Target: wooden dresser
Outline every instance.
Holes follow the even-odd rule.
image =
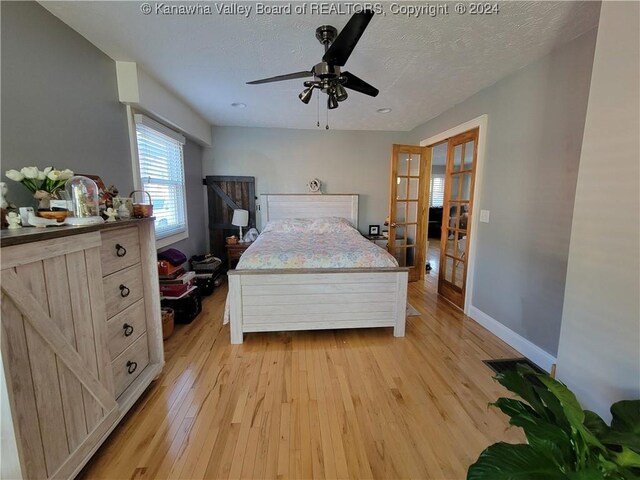
[[[73,478],[80,470],[162,369],[164,362],[154,229],[151,218],[85,227],[51,227],[46,230],[31,228],[2,232],[1,245],[2,380],[0,394],[3,452],[2,478]]]

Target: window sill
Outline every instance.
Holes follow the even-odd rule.
[[[168,246],[181,240],[183,240],[189,237],[188,230],[183,231],[169,236],[156,239],[156,248],[162,248]]]

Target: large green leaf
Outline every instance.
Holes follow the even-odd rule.
[[[515,445],[500,442],[493,445],[484,450],[476,462],[468,468],[467,480],[568,480],[567,476],[545,455],[538,451],[530,445],[519,444]]]
[[[615,412],[612,423],[612,427],[607,426],[605,422],[596,413],[589,411],[585,411],[585,418],[584,425],[604,444],[610,449],[620,451],[622,447],[626,447],[640,454],[640,435],[637,431],[640,427],[640,419],[636,417],[637,413],[636,409],[640,408],[639,402],[635,401],[622,401],[616,403],[611,407],[612,413]],[[615,424],[616,429],[612,428]]]
[[[555,423],[569,433],[571,432],[571,426],[564,409],[559,399],[550,391],[549,391],[545,385],[541,383],[540,386],[534,386],[534,390],[552,414]]]
[[[629,467],[640,468],[640,455],[627,447],[623,447],[621,452],[616,452],[612,454],[615,461],[618,465],[625,467]]]
[[[617,472],[621,480],[640,480],[640,469],[625,469],[623,468]],[[617,477],[613,477],[613,476],[610,478],[619,478]]]
[[[521,416],[534,420],[540,417],[531,407],[523,402],[516,399],[501,397],[494,404],[489,404],[498,407],[502,412],[510,417]]]
[[[516,370],[507,370],[496,375],[495,379],[506,388],[512,392],[518,395],[533,408],[539,416],[548,420],[552,420],[549,416],[549,412],[540,399],[532,387],[531,381],[524,377],[526,370],[519,368]]]
[[[623,432],[633,433],[640,436],[640,399],[636,400],[625,400],[614,403],[611,407],[612,418],[611,428],[616,431]]]
[[[610,432],[610,427],[606,424],[602,418],[594,412],[587,410],[584,411],[585,416],[584,423],[585,427],[589,429],[596,437],[600,438]]]
[[[590,469],[586,470],[582,470],[577,472],[571,472],[567,474],[568,478],[571,480],[603,480],[603,473],[596,469]]]
[[[572,428],[579,434],[581,438],[576,440],[576,446],[579,458],[586,459],[587,454],[586,449],[595,448],[605,451],[605,448],[595,435],[584,425],[585,413],[573,393],[562,383],[546,375],[537,374],[537,377],[560,402],[568,420]]]
[[[627,470],[619,465],[613,460],[608,458],[608,452],[600,453],[594,456],[596,460],[595,465],[596,463],[597,468],[602,472],[603,478],[610,479],[618,480],[618,479],[622,480],[627,478]]]
[[[542,375],[538,374],[537,377],[560,402],[567,417],[572,426],[583,425],[584,417],[584,411],[573,393],[563,384],[547,375]]]
[[[551,423],[542,420],[536,421],[532,421],[526,417],[516,416],[511,419],[511,424],[522,428],[527,438],[529,445],[541,453],[545,454],[557,464],[563,466],[565,465],[574,470],[576,463],[576,459],[571,440],[565,431],[559,427]]]
[[[582,470],[578,472],[572,472],[567,475],[572,480],[640,480],[639,476],[630,470],[622,468],[619,468],[614,471],[604,472],[592,468],[587,470]]]
[[[610,430],[601,436],[597,435],[600,441],[611,449],[616,450],[625,447],[637,453],[640,453],[640,437],[633,433],[614,431],[616,430]]]

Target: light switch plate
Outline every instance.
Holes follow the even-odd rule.
[[[489,223],[490,219],[490,211],[488,210],[480,210],[480,216],[479,218],[480,222],[485,223]]]

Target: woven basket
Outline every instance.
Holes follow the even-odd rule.
[[[162,315],[162,322],[163,340],[168,339],[172,335],[174,328],[174,318],[175,314],[172,308],[165,307],[161,309]]]
[[[133,190],[129,196],[133,202],[135,201],[134,195],[137,193],[142,193],[147,195],[149,200],[149,204],[133,203],[133,217],[136,218],[147,218],[153,216],[153,207],[151,197],[149,193],[143,190]]]

